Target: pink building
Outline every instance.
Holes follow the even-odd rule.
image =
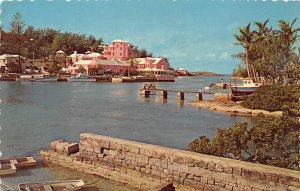
[[[88,75],[93,76],[98,75],[102,75],[106,73],[106,72],[110,72],[117,75],[124,75],[129,73],[127,72],[133,72],[137,69],[127,61],[117,61],[98,59],[96,59],[92,61],[88,67]]]
[[[94,52],[90,53],[91,52],[86,52],[86,54],[78,54],[77,51],[74,51],[75,52],[67,57],[67,62],[68,64],[66,65],[72,66],[77,62],[83,60],[88,60],[101,59],[105,59],[105,58],[102,54]]]
[[[104,50],[104,57],[108,60],[118,60],[120,61],[129,60],[127,59],[134,56],[134,51],[129,47],[129,43],[127,41],[119,40],[114,40],[111,45],[108,46],[106,50]]]
[[[138,63],[137,65],[138,69],[155,69],[166,70],[170,69],[173,70],[172,68],[167,61],[163,58],[157,58],[148,57],[144,58],[136,58],[136,59]]]
[[[138,58],[136,59],[138,63],[137,65],[138,69],[137,70],[141,76],[154,76],[156,77],[158,81],[174,81],[174,70],[165,59],[161,58],[156,58],[149,57],[145,58]]]

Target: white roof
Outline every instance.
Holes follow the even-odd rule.
[[[149,57],[145,58],[136,58],[136,59],[138,62],[138,64],[145,64],[147,59],[149,60],[153,60],[155,61],[151,64],[156,64],[161,60],[163,59],[161,58],[156,58]]]
[[[92,53],[87,54],[87,56],[92,57],[97,57],[102,55],[102,54],[94,52]]]
[[[77,57],[75,56],[80,57],[84,55],[85,54],[80,54],[74,53],[68,56],[69,57]]]
[[[128,42],[120,39],[116,39],[111,42],[123,42],[127,43]]]
[[[87,65],[91,64],[92,60],[82,60],[78,61],[75,63],[73,64],[76,65]]]
[[[61,50],[60,50],[55,53],[59,53],[64,54],[65,52]]]
[[[15,58],[18,58],[18,55],[6,54],[4,54],[0,56],[0,59]],[[23,59],[26,58],[21,56],[22,60]]]

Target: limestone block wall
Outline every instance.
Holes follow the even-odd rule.
[[[57,164],[64,163],[61,165],[84,171],[88,173],[97,174],[117,181],[122,182],[147,190],[159,184],[171,181],[177,190],[200,190],[204,191],[215,190],[228,190],[232,191],[241,190],[248,191],[274,190],[278,191],[289,190],[299,190],[300,186],[299,178],[300,172],[296,171],[263,165],[200,154],[182,150],[174,149],[131,141],[113,138],[94,134],[85,133],[80,135],[79,154],[68,156],[64,159],[59,155],[52,157],[57,153],[40,153],[47,156],[42,158],[47,162]]]

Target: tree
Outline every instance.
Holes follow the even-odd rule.
[[[300,132],[300,125],[298,119],[289,116],[285,114],[281,117],[276,117],[260,115],[258,119],[258,123],[249,129],[246,122],[240,122],[235,124],[233,128],[223,129],[219,129],[212,142],[205,136],[201,136],[189,144],[188,150],[205,154],[209,154],[217,156],[262,163],[270,165],[299,170],[298,159],[300,156],[299,151],[299,141],[298,137]],[[249,150],[248,145],[251,144],[251,151]]]
[[[200,153],[207,154],[212,154],[211,149],[210,140],[205,136],[201,136],[197,139],[196,139],[188,145],[188,150]]]
[[[298,148],[299,143],[298,136],[300,132],[300,126],[298,120],[287,115],[283,115],[282,117],[272,117],[260,116],[257,124],[251,130],[251,139],[255,146],[255,156],[254,160],[262,163],[270,164],[282,167],[293,168],[298,168],[297,155],[299,158]]]
[[[252,65],[251,54],[251,45],[253,44],[254,40],[254,33],[250,28],[251,23],[250,23],[245,27],[243,27],[239,29],[239,34],[235,34],[234,37],[237,41],[235,44],[236,45],[242,46],[245,50],[245,52],[240,54],[239,57],[243,59],[241,60],[245,63],[247,71],[249,77],[253,77],[252,71],[251,70],[252,68],[251,63]]]
[[[246,65],[248,76],[252,78],[257,81],[262,77],[270,83],[284,83],[289,75],[287,65],[290,63],[296,64],[297,62],[295,59],[295,53],[293,52],[294,46],[298,36],[297,34],[300,30],[299,28],[292,28],[296,21],[296,19],[290,24],[289,22],[282,20],[278,22],[280,30],[275,30],[271,27],[267,26],[269,19],[263,22],[255,22],[256,30],[250,30],[251,22],[245,27],[239,29],[239,34],[233,35],[237,41],[235,44],[244,47],[244,52],[234,55],[234,57],[241,59]]]
[[[20,13],[21,12],[17,12],[14,17],[10,24],[10,32],[12,33],[14,42],[17,44],[17,52],[19,57],[18,58],[19,69],[19,73],[22,73],[21,58],[21,54],[23,42],[23,36],[22,36],[25,25],[26,24],[22,21],[22,17]]]
[[[248,76],[247,73],[247,71],[245,67],[240,64],[234,69],[234,70],[232,75],[238,77],[236,76],[240,77],[244,77],[244,78]]]

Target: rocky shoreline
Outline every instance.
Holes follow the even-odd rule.
[[[282,111],[278,111],[270,112],[265,110],[253,109],[246,108],[242,106],[238,103],[230,101],[222,102],[203,100],[205,101],[194,101],[188,102],[192,105],[198,108],[204,108],[215,111],[225,112],[236,115],[247,115],[256,116],[260,114],[276,116],[280,116],[282,115]]]

